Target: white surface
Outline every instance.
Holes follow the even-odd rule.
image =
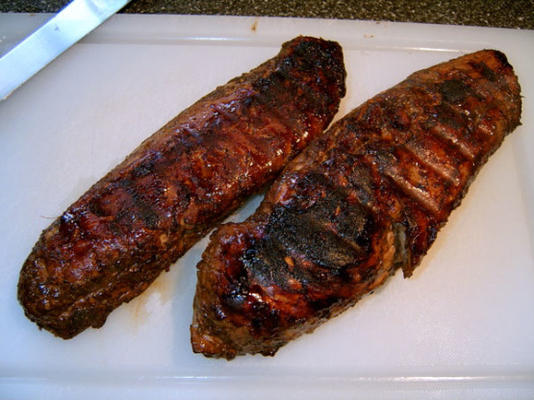
[[[347,21],[221,17],[137,16],[117,15],[63,55],[0,105],[0,296],[0,398],[187,398],[326,398],[532,398],[534,394],[534,160],[534,77],[534,32],[493,29]],[[414,276],[406,281],[398,273],[385,286],[336,319],[282,348],[274,358],[247,355],[231,362],[207,359],[190,351],[189,335],[195,280],[195,265],[207,241],[201,241],[141,296],[113,312],[102,329],[90,329],[68,342],[54,337],[26,319],[15,298],[19,269],[42,229],[145,138],[188,105],[221,84],[276,54],[281,43],[299,34],[309,34],[340,41],[344,48],[349,87],[338,117],[371,96],[405,78],[410,72],[476,49],[493,48],[503,49],[518,73],[524,96],[523,125],[512,134],[476,179],[461,207],[455,211]],[[43,17],[0,14],[1,52]],[[255,208],[258,197],[232,219],[241,219]]]

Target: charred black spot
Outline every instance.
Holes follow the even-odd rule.
[[[231,290],[229,295],[222,296],[222,300],[225,305],[232,309],[236,310],[240,309],[244,305],[246,298],[246,293],[242,293],[242,291],[238,289],[238,290],[233,289],[235,290]]]
[[[145,224],[147,228],[151,229],[155,229],[159,221],[159,217],[149,204],[151,204],[144,200],[142,195],[138,192],[133,181],[128,179],[122,179],[120,182],[120,186],[125,189],[130,196],[133,203],[135,207],[135,211],[131,210],[130,212],[136,216],[141,218]]]
[[[436,112],[435,116],[439,122],[447,126],[449,126],[455,129],[460,129],[466,126],[467,122],[467,117],[447,104],[441,103],[435,107]]]
[[[268,232],[271,239],[279,243],[284,250],[294,251],[305,256],[309,260],[321,267],[327,268],[333,271],[357,262],[361,258],[360,247],[368,244],[365,233],[369,221],[364,210],[357,205],[348,205],[339,193],[332,192],[325,198],[321,198],[311,207],[304,211],[279,207],[275,209],[272,215]]]
[[[408,106],[403,102],[401,102],[397,99],[388,97],[384,97],[380,103],[383,110],[382,118],[385,124],[400,132],[407,132],[410,128],[411,124],[411,120],[408,115],[406,111]]]
[[[289,126],[294,128],[294,123],[291,119],[298,119],[300,110],[305,113],[312,110],[319,115],[328,114],[328,106],[330,99],[329,95],[326,91],[318,90],[310,85],[302,79],[292,76],[294,69],[280,68],[275,71],[267,77],[260,78],[252,84],[257,93],[254,95],[254,101],[258,104],[266,107]],[[287,102],[292,102],[296,108],[291,115],[281,111],[284,101],[280,100],[287,99]]]
[[[345,74],[344,68],[340,68],[339,64],[342,54],[339,45],[332,43],[325,44],[314,39],[308,39],[304,38],[288,49],[277,63],[273,72],[251,83],[255,91],[254,102],[267,108],[294,130],[296,121],[312,116],[331,115],[331,106],[336,104],[332,102],[333,88],[338,91],[337,96],[343,96],[345,92],[344,80]],[[284,111],[284,103],[293,104],[294,109]]]
[[[469,95],[471,91],[469,87],[464,82],[455,79],[451,79],[443,82],[440,84],[438,90],[442,95],[444,100],[450,103],[454,103],[454,104],[462,102]]]
[[[273,283],[286,287],[288,275],[287,270],[287,266],[284,260],[285,257],[283,251],[278,247],[276,243],[271,240],[263,240],[252,244],[252,245],[242,257],[242,262],[252,274],[259,284],[264,286],[268,286]]]
[[[470,63],[470,65],[485,78],[493,82],[497,80],[497,77],[494,71],[489,68],[485,63],[481,62],[474,62],[474,61]]]
[[[493,53],[494,55],[504,67],[511,67],[511,65],[509,63],[505,54],[497,50],[494,50]]]
[[[229,277],[231,281],[229,284],[229,289],[226,294],[222,297],[223,304],[228,307],[232,309],[237,310],[243,307],[249,294],[249,284],[245,268],[239,267],[232,272]]]
[[[72,317],[72,326],[76,326],[80,324],[84,324],[86,321],[90,321],[92,315],[89,309],[85,308],[76,308],[73,310]],[[95,324],[100,326],[104,323],[102,321],[102,324]],[[105,322],[105,317],[104,320]]]
[[[269,94],[270,91],[278,89],[280,85],[281,78],[282,78],[281,74],[276,72],[276,71],[269,75],[270,76],[260,78],[252,83],[253,88],[259,93],[265,94],[260,98],[258,98],[264,101],[262,102],[269,103],[269,101],[274,101]]]
[[[278,328],[279,324],[279,311],[276,309],[272,309],[267,303],[257,301],[252,304],[252,314],[251,325],[254,332],[258,335],[263,335],[266,333],[270,333],[274,331]]]
[[[310,70],[313,68],[325,68],[325,64],[331,68],[334,67],[338,68],[337,61],[340,57],[341,52],[339,46],[334,42],[320,43],[315,40],[302,40],[295,46],[294,51],[295,55],[293,58],[299,60],[299,67],[304,71]]]
[[[326,297],[328,298],[317,299],[313,299],[313,300],[309,302],[309,304],[316,312],[322,310],[328,312],[330,311],[330,307],[331,307],[339,301],[339,298],[335,297]],[[329,318],[329,315],[325,315],[321,317]]]
[[[343,191],[338,191],[328,187],[326,197],[316,198],[311,206],[302,208],[297,203],[290,207],[276,206],[273,210],[263,238],[254,243],[242,257],[242,262],[258,281],[265,286],[275,284],[289,291],[293,290],[289,285],[289,280],[295,280],[301,283],[302,288],[315,282],[322,284],[326,281],[349,282],[352,276],[347,271],[368,256],[371,246],[370,239],[377,228],[374,220],[362,206],[348,202]]]

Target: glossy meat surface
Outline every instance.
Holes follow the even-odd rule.
[[[452,210],[459,204],[473,177],[504,139],[519,123],[521,111],[520,86],[504,54],[487,49],[414,73],[404,81],[361,105],[335,124],[290,163],[268,193],[257,211],[243,223],[222,225],[213,235],[198,267],[198,279],[191,330],[193,350],[207,356],[231,358],[246,353],[274,354],[281,346],[355,304],[360,298],[380,285],[400,267],[408,277],[427,251]]]
[[[341,48],[337,43],[308,37],[298,37],[284,44],[278,55],[250,72],[230,81],[185,110],[144,142],[120,164],[92,187],[43,232],[21,270],[18,288],[18,296],[27,317],[42,327],[63,338],[70,338],[89,327],[100,327],[114,308],[140,294],[162,271],[167,269],[197,241],[241,204],[245,197],[261,189],[278,175],[279,171],[312,139],[318,136],[328,125],[337,111],[340,99],[345,93],[345,73]]]

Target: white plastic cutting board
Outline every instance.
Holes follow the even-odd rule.
[[[62,398],[184,398],[349,398],[473,398],[534,398],[534,32],[492,29],[349,21],[264,18],[118,15],[73,47],[0,105],[0,399]],[[15,298],[19,269],[42,229],[145,138],[188,105],[221,84],[276,54],[281,43],[299,34],[308,34],[339,41],[343,45],[348,76],[346,93],[338,118],[376,93],[404,79],[411,72],[480,48],[496,48],[505,52],[518,73],[524,96],[523,124],[505,142],[476,179],[460,208],[456,210],[414,276],[406,281],[398,273],[385,286],[336,319],[282,348],[273,359],[253,355],[229,361],[207,359],[190,351],[189,335],[195,280],[195,265],[208,241],[202,240],[141,296],[113,312],[102,329],[90,329],[68,342],[54,337],[27,320]],[[5,50],[43,20],[43,16],[0,14],[0,52]],[[242,219],[258,205],[258,197],[231,219]]]

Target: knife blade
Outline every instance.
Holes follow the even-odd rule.
[[[0,101],[5,99],[16,89],[67,49],[127,4],[130,0],[75,0],[70,3],[51,19],[1,58],[0,59]]]

